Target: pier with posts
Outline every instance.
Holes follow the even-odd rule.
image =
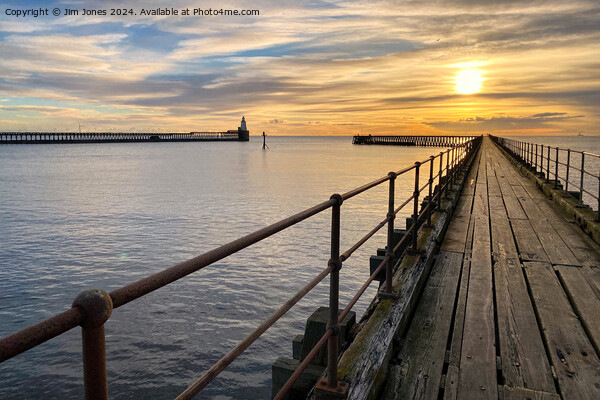
[[[52,133],[42,132],[0,132],[0,144],[48,144],[71,143],[117,143],[140,142],[192,142],[196,141],[200,142],[205,141],[248,141],[248,135],[241,135],[236,131],[230,131],[226,132],[200,132],[178,133],[148,133],[106,132],[56,132]]]
[[[600,254],[597,212],[572,195],[577,168],[584,177],[593,174],[585,163],[591,155],[587,152],[577,167],[567,162],[566,177],[555,164],[552,170],[552,148],[545,154],[532,152],[532,144],[493,137],[476,137],[342,194],[333,194],[329,199],[267,227],[143,279],[107,293],[99,289],[82,292],[66,311],[0,340],[0,361],[6,360],[80,325],[86,399],[107,399],[111,382],[107,381],[104,342],[104,324],[110,317],[111,311],[186,276],[313,216],[327,211],[331,216],[331,250],[322,270],[234,348],[222,350],[224,356],[180,393],[177,399],[192,399],[261,335],[320,282],[329,276],[329,297],[309,319],[305,335],[294,340],[292,358],[275,361],[273,381],[274,399],[377,399],[392,400],[410,398],[437,399],[600,399]],[[358,195],[367,195],[379,185],[386,185],[389,195],[388,210],[380,223],[344,252],[340,247],[340,221],[346,203]],[[371,275],[348,304],[339,305],[339,286],[345,275],[344,262],[385,226],[388,240],[371,260]],[[361,318],[351,313],[354,305],[372,282],[380,281],[378,294]],[[395,179],[403,174],[412,178],[412,195],[400,199]],[[598,187],[584,179],[579,192],[597,194]],[[395,216],[404,209],[412,211],[403,225]],[[317,327],[308,334],[309,325]]]
[[[353,137],[353,144],[362,145],[383,145],[406,146],[418,146],[427,147],[431,146],[444,147],[449,147],[461,144],[472,140],[477,136],[442,136],[420,135],[371,135],[365,136],[357,135]]]

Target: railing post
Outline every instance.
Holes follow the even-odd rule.
[[[550,180],[549,167],[550,169],[550,147],[548,144],[547,148],[548,148],[547,161],[547,165],[546,172],[547,170],[546,182],[549,182]]]
[[[82,328],[82,343],[83,365],[85,400],[108,400],[108,394],[106,370],[104,323],[110,317],[113,307],[112,300],[109,294],[101,290],[95,289],[90,289],[82,292],[77,296],[73,302],[73,307],[79,307],[85,311],[86,315],[85,321],[81,324]]]
[[[455,167],[454,169],[455,161],[455,147],[452,147],[451,149],[452,159],[450,164],[451,170],[452,172],[450,181],[452,186],[454,185],[454,173]],[[449,173],[451,172],[449,171],[448,171]]]
[[[598,198],[598,202],[597,206],[598,206],[596,218],[597,223],[599,220],[600,222],[600,175],[599,173],[598,180]]]
[[[449,167],[450,164],[449,164],[451,152],[450,148],[448,151],[447,149],[446,168],[446,174],[445,191],[444,196],[447,197],[448,189],[450,183],[450,179],[449,172],[450,172]]]
[[[537,169],[539,165],[538,160],[538,145],[536,142],[535,147],[535,173],[539,172],[537,170]]]
[[[418,160],[415,164],[415,186],[413,195],[414,197],[413,217],[412,236],[412,250],[417,252],[417,236],[419,224],[418,218],[419,212],[419,172],[421,163]]]
[[[555,183],[554,188],[556,189],[558,186],[558,165],[559,149],[557,145],[555,155],[556,156],[555,165]]]
[[[458,158],[458,152],[456,147],[453,147],[453,151],[452,172],[453,170],[452,179],[452,180],[453,187],[456,181],[456,177]]]
[[[519,157],[522,161],[523,159],[523,142],[519,141],[518,144],[519,153]]]
[[[337,371],[338,345],[338,337],[340,330],[338,319],[339,315],[339,272],[342,266],[342,263],[339,257],[340,247],[340,208],[343,200],[340,194],[334,194],[331,198],[337,199],[337,203],[332,208],[331,245],[331,258],[329,262],[334,266],[330,274],[330,310],[329,327],[333,329],[333,333],[328,340],[328,350],[327,383],[329,388],[337,388],[338,384]]]
[[[565,196],[568,192],[569,179],[570,163],[570,155],[571,151],[570,149],[571,148],[567,149],[567,160],[566,165],[567,163],[566,170],[565,189],[564,188],[565,194]]]
[[[389,190],[388,213],[387,215],[388,219],[388,229],[387,244],[386,255],[388,259],[386,266],[386,277],[385,294],[392,294],[392,274],[393,260],[395,256],[393,251],[394,245],[393,241],[395,212],[394,213],[395,181],[397,174],[394,172],[389,172],[390,179],[389,182]]]
[[[582,152],[581,163],[581,167],[580,186],[580,193],[579,204],[583,204],[583,194],[584,176],[585,156],[585,152]]]
[[[428,204],[427,225],[431,227],[431,217],[433,204],[433,194],[432,196],[433,190],[432,191],[433,185],[433,171],[434,167],[433,165],[435,157],[433,155],[431,156],[430,157],[430,169],[429,182],[428,180],[429,186],[429,190],[428,194],[429,198]]]
[[[441,194],[442,186],[442,181],[441,183],[443,168],[442,166],[443,162],[443,157],[444,153],[440,152],[439,156],[440,158],[439,163],[439,167],[438,186],[439,189],[438,194],[438,208],[441,208],[441,202],[442,198]]]

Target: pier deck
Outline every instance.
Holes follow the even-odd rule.
[[[600,254],[597,246],[572,223],[562,216],[530,180],[522,176],[489,138],[485,139],[474,163],[411,324],[390,367],[384,399],[567,399],[600,399]]]

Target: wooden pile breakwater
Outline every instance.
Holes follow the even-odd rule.
[[[353,144],[362,145],[384,145],[407,146],[427,146],[450,147],[465,143],[477,137],[478,136],[435,136],[413,135],[371,135],[365,136],[357,135],[353,137]]]
[[[4,132],[0,133],[0,144],[49,144],[72,143],[119,143],[152,142],[208,142],[231,141],[249,141],[249,131],[234,130],[225,132],[200,132],[178,133],[153,133],[99,132],[85,132],[81,133],[73,132],[56,132],[52,133],[42,132]]]
[[[317,383],[317,392],[321,397],[354,396],[364,384],[364,376],[350,382],[343,363],[338,363],[342,340],[352,335],[348,328],[352,319],[351,309],[374,280],[383,280],[378,298],[387,303],[400,296],[400,304],[412,304],[396,292],[398,283],[393,270],[397,260],[406,252],[405,260],[417,260],[418,267],[403,275],[402,281],[419,282],[423,279],[422,272],[431,261],[432,232],[439,232],[446,224],[449,197],[456,197],[458,185],[481,142],[479,137],[444,151],[342,194],[334,194],[327,200],[264,228],[193,258],[108,293],[100,289],[89,289],[77,295],[70,308],[45,320],[0,339],[0,362],[5,361],[76,327],[81,326],[84,386],[86,399],[108,399],[109,387],[106,370],[111,367],[105,356],[104,324],[110,317],[113,309],[124,306],[132,301],[167,285],[292,226],[323,212],[331,210],[331,250],[329,260],[323,260],[324,269],[302,287],[261,324],[232,349],[223,349],[224,356],[177,396],[178,400],[191,399],[195,396],[292,307],[328,276],[330,286],[328,303],[325,330],[312,349],[302,349],[302,361],[276,394],[274,399],[283,399],[293,394],[296,382],[320,351],[326,349],[326,377]],[[388,211],[384,219],[343,253],[340,248],[340,222],[344,204],[356,196],[372,193],[371,189],[385,184],[389,190]],[[384,256],[373,268],[371,275],[348,304],[341,310],[339,303],[339,289],[344,270],[343,263],[386,225],[388,238]],[[414,182],[414,193],[407,198],[399,198],[395,187],[396,177],[407,174]],[[394,226],[396,215],[404,209],[412,209],[412,218],[400,236]],[[376,349],[382,349],[379,344],[374,343]],[[416,284],[413,290],[419,291]]]

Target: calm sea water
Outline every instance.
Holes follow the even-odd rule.
[[[33,145],[2,145],[0,154],[0,337],[7,335],[66,309],[81,290],[94,287],[110,291],[214,248],[320,202],[336,192],[343,192],[439,152],[440,148],[353,146],[349,137],[268,137],[270,150],[261,150],[262,139],[254,138],[248,143],[173,143]],[[175,397],[326,266],[329,257],[330,213],[326,212],[155,292],[115,310],[106,325],[109,392],[111,399],[166,399]],[[0,399],[80,399],[83,394],[79,327],[0,365]],[[291,338],[303,331],[306,318],[318,307],[328,305],[328,283],[327,279],[307,296],[204,390],[198,398],[223,399],[266,399],[270,397],[271,365],[279,356],[291,356]],[[345,202],[342,211],[342,252],[386,216],[387,188],[383,187]],[[368,276],[368,257],[385,244],[384,229],[346,262],[341,273],[341,305],[345,305]],[[412,193],[412,175],[397,181],[398,200],[406,198]],[[583,150],[600,152],[598,138],[576,138]],[[354,309],[361,315],[377,290],[373,286]],[[573,137],[558,144],[576,146]],[[534,138],[541,143],[560,139]]]

